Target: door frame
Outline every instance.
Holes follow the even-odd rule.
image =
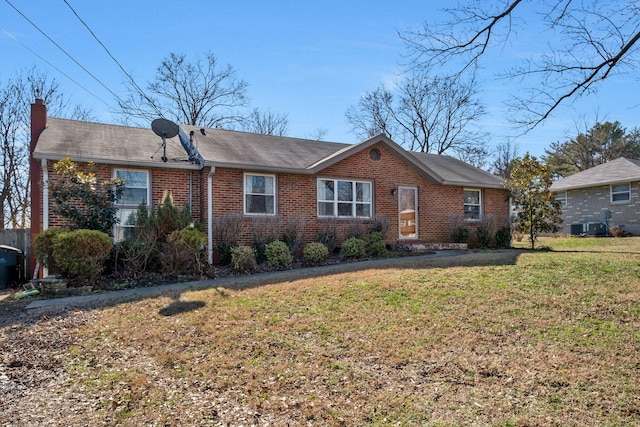
[[[418,194],[418,186],[403,185],[398,187],[398,240],[417,240],[419,235]],[[414,214],[413,219],[409,218],[402,218],[402,213],[410,209],[412,207]],[[405,195],[408,192],[413,192],[413,207],[411,204],[411,199],[410,194]],[[412,226],[414,229],[411,235],[408,231]],[[413,225],[406,222],[411,220],[415,221]],[[404,225],[401,221],[405,221]],[[405,235],[402,234],[404,230]]]

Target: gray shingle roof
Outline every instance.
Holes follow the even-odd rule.
[[[47,126],[40,136],[34,152],[34,157],[55,160],[70,157],[75,161],[83,161],[92,160],[97,163],[107,163],[134,166],[154,166],[192,168],[197,166],[187,163],[188,157],[177,136],[167,140],[166,156],[168,160],[164,164],[163,159],[162,139],[150,129],[79,121],[47,117]]]
[[[207,166],[212,166],[256,170],[312,174],[376,143],[384,144],[427,178],[444,185],[456,185],[493,188],[504,188],[502,179],[449,156],[408,152],[386,137],[381,135],[354,145],[286,137],[282,137],[216,129],[204,129],[204,135],[199,127],[181,125],[185,135],[192,135],[192,141]],[[68,156],[77,161],[92,160],[96,162],[145,167],[154,166],[192,168],[198,168],[198,165],[188,162],[188,157],[177,136],[167,140],[167,163],[162,162],[162,140],[150,129],[69,120],[49,117],[47,121],[47,127],[40,136],[33,157],[57,160]]]
[[[636,159],[619,158],[611,161],[580,172],[554,182],[551,187],[551,191],[564,191],[572,189],[585,188],[597,186],[636,181],[640,181],[640,160]]]

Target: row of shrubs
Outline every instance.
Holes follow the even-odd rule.
[[[510,248],[512,240],[512,225],[508,218],[503,218],[497,219],[491,216],[487,215],[474,224],[473,230],[468,222],[463,216],[453,216],[450,220],[450,231],[451,237],[454,243],[465,243],[484,248]]]
[[[358,259],[369,255],[377,257],[384,256],[388,253],[382,232],[374,231],[368,235],[366,240],[354,236],[346,239],[341,246],[340,255],[347,259]],[[277,269],[287,269],[293,264],[294,257],[288,245],[283,240],[275,240],[264,245],[265,261],[269,267]],[[258,265],[256,248],[245,245],[239,245],[231,248],[231,265],[234,271],[242,273],[253,270]],[[321,242],[312,242],[304,245],[302,259],[305,265],[312,266],[324,263],[331,254],[327,245]]]
[[[213,272],[206,261],[206,235],[198,224],[194,224],[188,208],[176,209],[170,195],[166,194],[162,202],[156,209],[149,210],[144,204],[139,207],[134,218],[127,218],[126,222],[135,223],[126,239],[114,246],[108,234],[94,230],[65,230],[53,227],[36,236],[34,250],[40,264],[48,268],[50,272],[72,280],[73,284],[91,284],[95,286],[99,277],[108,275],[119,281],[136,280],[147,274],[161,274],[166,277],[190,276],[213,277]],[[214,224],[214,247],[219,265],[231,265],[235,271],[247,271],[264,262],[271,268],[288,268],[301,249],[303,262],[307,265],[317,265],[324,262],[335,250],[338,234],[335,224],[328,222],[323,230],[318,233],[316,242],[309,243],[303,247],[304,222],[296,218],[289,219],[279,237],[273,234],[274,224],[254,223],[254,242],[252,246],[240,246],[237,241],[240,232],[236,229],[242,218],[238,216],[227,215]],[[367,225],[354,223],[347,232],[340,254],[346,258],[358,258],[369,254],[373,256],[384,256],[387,250],[384,241],[389,226],[384,217]]]

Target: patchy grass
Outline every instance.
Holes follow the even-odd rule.
[[[493,251],[478,259],[470,256],[468,265],[428,266],[421,268],[374,269],[297,281],[239,291],[220,289],[186,293],[106,308],[96,314],[96,321],[78,328],[82,343],[64,351],[64,368],[71,373],[67,386],[75,394],[96,401],[95,411],[85,414],[86,419],[133,425],[298,425],[445,426],[468,425],[520,426],[547,425],[640,425],[640,239],[544,238],[540,243],[551,251],[521,251],[514,263],[513,251]]]

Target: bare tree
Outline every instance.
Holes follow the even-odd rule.
[[[43,99],[51,115],[85,120],[91,118],[90,111],[79,106],[71,106],[67,97],[63,94],[55,80],[50,80],[45,73],[40,73],[34,68],[27,71],[21,71],[5,82],[0,82],[0,144],[2,148],[0,155],[0,229],[9,228],[25,228],[29,226],[30,186],[29,176],[30,104],[37,98]]]
[[[360,98],[357,106],[352,106],[347,110],[346,115],[347,119],[352,126],[352,130],[360,139],[367,139],[382,133],[393,140],[396,132],[397,126],[396,122],[392,114],[392,108],[393,94],[382,85],[373,91],[367,93]]]
[[[513,162],[514,160],[519,157],[518,150],[518,145],[511,142],[510,140],[504,143],[498,144],[496,148],[496,155],[491,168],[492,173],[505,179],[510,178]]]
[[[524,22],[528,27],[541,28],[540,34],[549,33],[548,49],[544,54],[530,58],[516,67],[505,70],[505,77],[532,79],[529,89],[514,95],[509,105],[518,113],[513,120],[527,131],[544,121],[559,105],[597,90],[599,83],[615,74],[635,70],[638,64],[638,42],[640,38],[640,5],[634,0],[587,1],[553,0],[536,3],[535,10],[527,9],[529,3],[521,0],[504,0],[491,2],[464,2],[456,8],[445,9],[450,18],[445,22],[438,24],[425,23],[420,30],[400,34],[407,44],[412,66],[419,68],[441,67],[450,69],[457,75],[476,70],[494,49],[504,49],[508,41],[517,48],[517,34],[519,22]]]
[[[406,77],[398,83],[395,97],[391,91],[381,86],[374,91],[364,95],[356,107],[351,107],[346,114],[355,132],[361,136],[368,137],[382,132],[411,151],[429,152],[439,154],[452,151],[464,154],[479,153],[482,144],[481,135],[474,127],[474,123],[484,114],[484,107],[476,100],[477,85],[475,79],[464,80],[453,77],[432,76],[425,72],[416,72]]]
[[[249,105],[246,93],[247,83],[243,80],[236,78],[236,70],[230,65],[220,67],[216,58],[210,53],[206,54],[204,62],[200,57],[194,62],[188,62],[184,54],[172,53],[160,63],[156,71],[155,79],[148,83],[147,90],[143,90],[132,82],[129,86],[129,96],[124,100],[119,101],[119,108],[128,121],[131,117],[143,120],[147,126],[154,118],[163,117],[179,123],[212,128],[233,128],[244,120],[242,109]]]
[[[265,135],[284,136],[288,133],[288,114],[280,114],[269,111],[262,111],[257,108],[254,108],[245,121],[243,126],[246,131]]]
[[[308,138],[311,139],[319,141],[323,141],[328,133],[328,128],[318,127],[313,132],[309,134]]]

